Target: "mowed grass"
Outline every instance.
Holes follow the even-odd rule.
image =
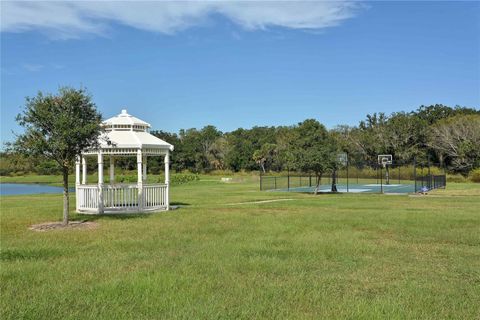
[[[244,319],[264,318],[289,319],[347,318],[354,319],[480,319],[480,188],[473,184],[450,184],[447,189],[434,192],[424,197],[395,196],[368,194],[314,195],[258,191],[258,182],[244,176],[231,183],[220,183],[218,177],[202,177],[203,181],[172,187],[172,201],[182,207],[177,210],[149,215],[113,216],[84,216],[71,213],[74,220],[88,219],[99,224],[97,229],[39,232],[27,230],[31,224],[61,219],[61,195],[6,196],[1,198],[1,319],[223,319],[227,318]],[[281,200],[274,202],[238,204],[263,200]]]

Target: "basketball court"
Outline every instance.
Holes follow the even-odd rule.
[[[389,193],[406,194],[415,192],[415,187],[414,183],[410,184],[407,183],[403,184],[397,184],[383,185],[374,183],[360,184],[349,184],[348,186],[345,184],[337,184],[337,191],[341,193]],[[302,186],[300,187],[295,187],[274,189],[268,191],[291,192],[297,192],[314,193],[317,186]],[[331,184],[321,184],[319,187],[318,192],[325,193],[331,192]]]
[[[417,170],[414,161],[413,166],[409,166],[404,163],[394,165],[393,160],[393,156],[389,154],[384,154],[378,155],[376,163],[372,163],[368,166],[363,165],[361,170],[351,164],[346,153],[340,153],[338,157],[339,168],[338,171],[342,170],[342,176],[335,172],[325,173],[319,184],[318,193],[331,193],[332,185],[332,180],[336,181],[336,192],[343,193],[370,193],[403,194],[423,192],[438,188],[444,188],[446,184],[446,175],[431,175],[428,168],[428,174],[423,175],[423,167],[420,175],[417,175]],[[292,173],[288,172],[288,175],[260,175],[260,190],[268,191],[287,192],[295,192],[314,193],[316,189],[316,177],[311,174]],[[356,173],[349,175],[349,167]],[[370,172],[366,174],[362,174],[362,170],[368,171],[370,168]]]

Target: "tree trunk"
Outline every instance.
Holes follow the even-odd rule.
[[[317,195],[318,193],[321,180],[321,176],[323,175],[316,173],[316,186],[314,194]]]
[[[63,195],[63,225],[68,225],[69,221],[69,200],[68,179],[68,168],[64,167],[62,171],[63,173],[63,188],[64,186]]]
[[[265,163],[261,162],[261,167],[263,171],[263,173],[266,173],[264,164]]]
[[[331,192],[338,192],[336,184],[336,170],[333,170],[332,173],[332,179]]]

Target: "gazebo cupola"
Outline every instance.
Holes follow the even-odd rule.
[[[165,210],[169,210],[169,158],[174,146],[152,135],[148,131],[151,124],[132,116],[124,109],[120,114],[103,122],[105,133],[99,138],[98,149],[83,150],[81,158],[76,161],[76,190],[77,200],[76,207],[78,213],[126,213]],[[121,184],[115,183],[115,156],[137,156],[137,184]],[[165,165],[165,184],[146,184],[148,156],[163,156]],[[98,184],[87,184],[87,172],[86,157],[94,157],[97,156],[98,170]],[[105,158],[109,159],[109,183],[105,185],[103,171]]]

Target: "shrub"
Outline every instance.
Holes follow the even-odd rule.
[[[0,168],[0,176],[10,176],[12,173],[14,171],[9,168]]]
[[[39,163],[35,169],[36,173],[40,175],[52,175],[59,174],[62,172],[61,171],[57,164],[53,161],[44,161],[40,163]]]
[[[138,179],[136,175],[120,175],[116,177],[115,176],[115,180],[118,182],[123,183],[133,183],[137,182]]]
[[[200,180],[198,174],[188,173],[175,173],[177,174],[172,174],[170,177],[170,183],[173,185],[178,185],[194,181],[196,181]],[[163,182],[163,180],[160,180],[160,182]]]
[[[480,168],[476,168],[471,171],[469,175],[469,179],[473,182],[478,183],[480,183]]]
[[[447,174],[447,182],[466,182],[466,181],[465,177],[460,174]]]

